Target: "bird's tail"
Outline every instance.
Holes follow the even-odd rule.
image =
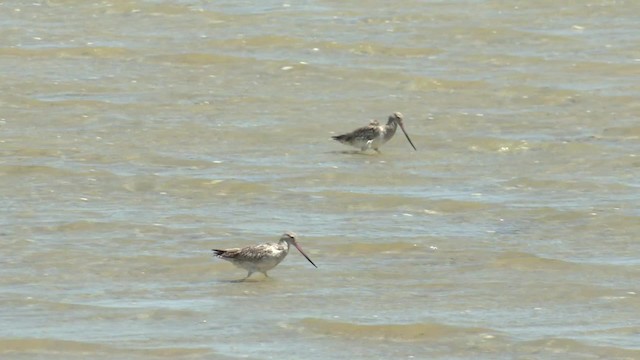
[[[346,139],[346,135],[344,134],[342,135],[331,136],[333,137],[331,138],[340,142],[344,142]]]
[[[212,249],[213,252],[215,256],[219,256],[223,255],[226,251],[224,250]]]

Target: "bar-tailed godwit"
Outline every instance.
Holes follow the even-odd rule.
[[[357,129],[349,133],[341,135],[333,136],[332,138],[342,143],[359,148],[364,152],[368,149],[372,149],[379,153],[379,148],[393,137],[399,125],[412,147],[417,151],[409,136],[405,130],[403,124],[403,117],[401,113],[396,112],[389,116],[387,124],[382,126],[375,120],[373,120],[366,126]]]
[[[214,255],[248,271],[248,275],[243,280],[247,279],[255,272],[260,272],[267,276],[267,271],[278,265],[287,255],[289,251],[290,245],[294,245],[306,259],[315,267],[318,268],[313,262],[303,251],[296,241],[296,234],[292,232],[287,232],[283,234],[278,243],[267,243],[241,248],[221,249],[213,249]]]

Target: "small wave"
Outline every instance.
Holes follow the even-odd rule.
[[[530,150],[530,146],[526,140],[515,140],[503,138],[498,138],[485,136],[483,137],[466,137],[463,142],[469,145],[469,149],[472,151],[483,152],[506,153],[522,152]]]
[[[209,349],[201,348],[167,348],[165,347],[157,349],[127,349],[95,343],[69,340],[47,339],[17,338],[18,339],[6,338],[0,340],[0,355],[5,354],[35,354],[51,356],[79,356],[93,358],[97,356],[105,356],[105,358],[114,358],[114,356],[125,358],[129,358],[133,354],[143,355],[148,354],[159,357],[174,358],[184,358],[190,356],[217,355]]]
[[[476,336],[490,338],[495,337],[496,330],[476,327],[463,327],[447,325],[436,323],[391,324],[383,324],[369,325],[323,320],[324,319],[308,318],[301,321],[300,324],[303,328],[322,335],[346,338],[395,341],[406,341],[408,342],[466,336]]]
[[[375,244],[367,243],[347,243],[338,245],[332,250],[343,255],[352,254],[358,256],[363,256],[364,254],[393,253],[397,253],[409,251],[415,251],[417,247],[415,244],[402,242],[396,242],[392,243]]]
[[[344,187],[342,191],[332,190],[314,191],[312,195],[330,199],[340,199],[340,201],[332,203],[337,208],[344,209],[343,204],[348,204],[347,209],[351,211],[387,211],[409,212],[433,214],[469,212],[487,211],[494,208],[496,204],[480,201],[472,201],[464,199],[445,199],[447,198],[425,200],[425,194],[421,193],[417,190],[412,192],[408,187],[403,188],[402,192],[381,194],[383,193],[373,193],[380,190],[374,187],[362,187],[358,189],[338,185]]]
[[[506,187],[511,189],[515,188],[536,189],[547,189],[551,191],[556,191],[560,189],[579,191],[593,191],[599,189],[603,185],[593,182],[577,181],[573,180],[551,179],[542,179],[530,177],[517,177],[506,181],[502,184]]]
[[[268,192],[271,188],[270,186],[259,183],[235,180],[204,179],[196,178],[189,178],[173,177],[162,184],[159,188],[166,191],[173,190],[188,190],[191,192],[197,192],[199,191],[208,192],[212,191],[219,195],[239,194],[244,196],[250,194],[261,193]]]
[[[187,54],[169,55],[161,55],[149,56],[148,59],[153,62],[168,63],[188,65],[204,65],[239,64],[243,62],[254,62],[255,60],[244,57],[216,54],[196,53],[185,53]]]
[[[8,48],[0,49],[0,55],[6,56],[25,57],[38,57],[53,58],[76,57],[110,58],[126,58],[133,57],[134,53],[129,49],[117,47],[107,47],[94,46],[90,47],[67,47],[45,48],[26,49],[22,48]]]
[[[243,195],[268,192],[272,187],[263,184],[236,180],[209,179],[177,176],[165,177],[142,175],[127,178],[122,185],[125,189],[131,192],[161,191],[168,192],[176,192],[187,191],[192,194],[197,193],[203,193],[221,195],[239,194]]]
[[[499,256],[493,263],[494,266],[520,270],[566,270],[579,267],[582,265],[561,260],[544,258],[532,254],[520,252],[506,252]]]
[[[632,349],[610,346],[599,346],[586,344],[582,342],[571,339],[561,338],[551,338],[525,342],[523,345],[527,352],[539,354],[543,359],[545,354],[550,355],[557,359],[559,354],[566,354],[568,359],[578,355],[589,355],[589,357],[612,359],[636,359],[640,358],[640,349]]]
[[[46,227],[47,230],[58,233],[59,232],[66,233],[77,232],[100,233],[125,229],[129,229],[131,225],[129,223],[107,222],[81,220],[75,221],[67,222]]]
[[[16,176],[23,176],[27,175],[30,176],[39,175],[55,177],[68,176],[74,174],[73,172],[54,167],[41,165],[4,165],[0,167],[0,174]],[[14,155],[26,156],[52,157],[57,156],[58,152],[54,150],[40,149],[22,149]]]
[[[624,139],[640,139],[640,126],[631,125],[629,126],[615,126],[607,128],[603,131],[603,135],[607,137],[620,137]]]
[[[116,348],[88,342],[48,339],[6,339],[0,339],[0,354],[21,353],[46,353],[50,354],[71,353],[94,353],[98,352],[102,353],[115,350]]]

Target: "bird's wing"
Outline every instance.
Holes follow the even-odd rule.
[[[344,135],[345,140],[349,141],[355,139],[359,139],[369,141],[374,139],[378,137],[380,133],[380,126],[371,124],[370,125],[359,128],[355,130],[350,133]]]
[[[233,251],[228,251],[221,255],[219,255],[220,257],[242,261],[253,261],[261,259],[268,255],[272,254],[274,247],[278,244],[269,243],[246,247],[239,249],[229,249]]]
[[[215,256],[217,256],[221,258],[233,258],[243,249],[237,248],[232,248],[228,249],[212,249],[212,252],[213,250]]]

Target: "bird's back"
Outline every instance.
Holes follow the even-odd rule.
[[[249,246],[242,248],[237,248],[222,250],[213,249],[215,255],[220,258],[231,262],[235,265],[248,270],[254,270],[265,271],[274,267],[286,257],[288,250],[285,246],[279,243],[266,243],[253,246]]]
[[[373,122],[368,125],[357,129],[349,133],[344,134],[331,137],[334,139],[344,144],[345,144],[360,148],[365,148],[370,146],[371,142],[375,141],[380,138],[382,134],[382,130],[381,126],[375,124],[378,122]]]

